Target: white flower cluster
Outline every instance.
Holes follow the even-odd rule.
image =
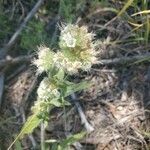
[[[51,80],[49,77],[45,77],[41,82],[39,86],[37,91],[38,99],[33,108],[34,113],[35,111],[48,112],[49,108],[50,101],[53,100],[59,100],[61,96],[61,94],[59,91],[60,87],[57,85],[59,81],[56,81],[54,77],[59,71],[61,69],[67,73],[72,75],[76,73],[80,70],[88,71],[91,67],[96,61],[96,56],[97,54],[93,45],[92,38],[93,38],[93,34],[88,32],[88,31],[87,27],[83,26],[84,27],[79,27],[78,25],[74,25],[71,24],[64,26],[61,28],[61,32],[59,44],[61,51],[56,52],[56,53],[52,51],[48,48],[44,46],[41,46],[37,49],[39,49],[38,54],[38,58],[33,61],[33,62],[37,67],[37,73],[40,73],[45,72],[49,75],[51,75]]]
[[[40,46],[39,48],[38,46],[38,51],[39,49],[38,54],[38,59],[36,59],[33,61],[33,65],[34,63],[37,67],[37,72],[39,73],[43,73],[41,72],[47,71],[51,69],[53,65],[53,59],[52,61],[54,53],[51,51],[50,50],[50,49],[44,46]]]
[[[85,26],[80,27],[77,25],[69,24],[67,25],[62,25],[62,27],[60,27],[61,32],[60,39],[60,44],[59,44],[62,49],[68,47],[73,48],[77,46],[80,50],[86,48],[84,49],[91,48],[92,46],[92,40],[95,34],[91,33],[88,32],[88,28]]]
[[[33,63],[37,66],[38,70],[37,69],[38,73],[41,73],[45,71],[48,72],[52,69],[54,68],[59,70],[60,69],[64,69],[67,73],[72,74],[78,73],[78,70],[82,69],[80,70],[88,71],[91,67],[96,61],[96,57],[97,53],[94,48],[92,40],[93,36],[93,34],[88,32],[88,28],[84,26],[80,27],[77,25],[68,24],[70,25],[63,26],[61,29],[61,32],[59,46],[60,44],[61,51],[56,53],[52,52],[49,48],[43,46],[39,47],[38,58]]]
[[[67,72],[71,74],[77,73],[79,68],[82,68],[82,63],[79,61],[72,61],[68,59],[68,58],[63,55],[63,53],[59,52],[57,52],[54,57],[53,59],[54,63],[57,68],[62,68]]]
[[[55,84],[54,86],[47,77],[45,78],[41,81],[41,82],[37,91],[38,97],[40,100],[51,100],[53,98],[59,98],[60,97],[60,93],[56,87],[55,88]]]
[[[68,24],[68,25],[62,27],[61,30],[60,40],[59,44],[62,51],[62,52],[57,54],[55,57],[54,63],[55,61],[56,63],[58,68],[60,67],[65,69],[68,73],[72,74],[77,73],[79,69],[86,71],[90,69],[92,65],[96,62],[96,57],[97,53],[96,52],[93,44],[92,39],[94,35],[93,33],[89,33],[87,27],[85,26],[80,27],[77,25]],[[73,56],[73,60],[72,58]]]
[[[68,58],[64,56],[64,54],[60,52],[57,52],[54,56],[53,61],[56,67],[58,68],[62,68],[67,72],[70,74],[73,74],[78,73],[78,70],[81,69],[85,71],[88,71],[91,67],[93,63],[94,61],[95,63],[95,57],[89,57],[92,59],[89,61],[77,61],[79,60],[72,61]]]

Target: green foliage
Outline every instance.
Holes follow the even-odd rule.
[[[15,144],[15,150],[23,150],[21,144],[21,143],[18,139]]]
[[[62,80],[62,78],[60,78],[62,83],[59,82],[62,88],[61,87],[62,93],[62,97],[59,99],[55,98],[51,99],[47,102],[47,101],[44,102],[40,100],[37,100],[36,104],[34,107],[33,115],[30,116],[22,128],[21,132],[20,133],[16,138],[14,142],[11,144],[14,144],[19,138],[23,138],[24,135],[32,133],[35,128],[40,124],[42,120],[47,121],[45,118],[50,115],[48,113],[46,110],[51,110],[48,108],[52,108],[53,106],[58,107],[62,107],[66,105],[67,106],[71,104],[65,100],[63,99],[66,97],[70,95],[75,92],[79,91],[88,87],[90,85],[86,81],[76,84],[73,83],[68,81]],[[62,72],[61,71],[54,77],[58,77],[54,79],[57,80],[61,81],[58,79],[61,74],[62,76]],[[71,141],[76,139],[80,136],[78,135],[67,140]],[[47,106],[43,108],[45,109],[41,109],[41,106]],[[63,82],[63,86],[62,84]],[[65,142],[64,140],[63,142]],[[39,104],[41,105],[38,105]]]
[[[21,131],[9,148],[10,149],[13,144],[20,138],[23,138],[24,135],[32,133],[35,128],[42,122],[48,124],[49,119],[49,115],[52,109],[56,107],[65,107],[71,104],[65,99],[75,92],[80,91],[90,86],[89,82],[83,81],[76,83],[72,82],[68,80],[69,75],[73,73],[73,74],[77,73],[79,69],[81,70],[85,70],[85,66],[89,70],[96,58],[96,54],[95,50],[93,46],[92,39],[93,34],[88,33],[87,27],[81,27],[74,25],[69,24],[68,26],[64,27],[61,31],[60,39],[62,46],[61,52],[52,52],[49,48],[42,46],[39,47],[38,56],[37,60],[36,58],[33,63],[37,66],[37,73],[46,72],[47,76],[41,82],[38,88],[37,93],[37,100],[34,105],[31,109],[33,114],[28,118]],[[57,149],[62,150],[66,148],[71,144],[83,137],[83,134],[78,134],[60,142]],[[67,51],[71,51],[77,59],[70,61],[67,55],[63,55],[63,46],[64,44]],[[43,140],[40,147],[44,150],[45,145]],[[76,52],[80,54],[76,55]]]
[[[109,3],[109,1],[107,0],[93,0],[91,3],[92,6],[90,7],[94,8],[98,6],[105,7],[105,6],[108,7]]]
[[[49,147],[49,144],[53,145],[51,146],[51,150],[67,150],[68,149],[69,150],[70,145],[71,145],[76,142],[80,140],[84,137],[86,133],[84,132],[83,132],[73,135],[70,136],[65,139],[60,141],[58,140],[46,140],[45,143],[49,143],[47,145],[47,150],[49,150],[48,145]]]
[[[90,87],[90,83],[86,82],[87,81],[82,81],[82,82],[75,84],[67,81],[64,83],[68,85],[64,88],[65,90],[64,97],[66,97],[74,93],[75,92],[80,91],[87,88],[88,87]]]
[[[148,43],[150,39],[150,26],[149,19],[148,15],[149,15],[148,9],[148,5],[149,1],[147,0],[140,0],[142,1],[134,0],[129,0],[125,2],[123,7],[119,13],[118,12],[118,16],[124,15],[124,17],[129,23],[133,28],[132,33],[136,33],[133,40],[136,39],[141,39],[137,41],[140,43],[143,43],[148,44]],[[128,11],[129,7],[133,12],[131,15],[130,11]]]
[[[29,134],[33,132],[34,129],[38,126],[41,121],[42,120],[38,118],[37,115],[38,114],[34,114],[30,116],[27,120],[27,121],[22,128],[21,132],[19,134],[11,144],[8,149],[8,150],[12,148],[10,147],[14,146],[12,145],[15,144],[21,137],[22,139],[25,134]]]
[[[118,14],[117,16],[121,16],[128,8],[129,7],[130,7],[134,0],[128,0],[125,4],[124,6]]]
[[[60,0],[59,13],[63,18],[65,22],[70,23],[72,23],[75,16],[74,14],[75,12],[76,1],[74,0]]]
[[[39,20],[32,19],[34,20],[30,21],[30,22],[23,32],[21,36],[21,42],[20,44],[21,48],[28,50],[30,50],[30,51],[35,49],[36,46],[40,44],[38,43],[46,43],[50,42],[47,40],[49,39],[47,34],[44,29],[44,23],[39,21]]]
[[[22,128],[22,129],[19,135],[20,139],[21,137],[22,139],[25,134],[29,134],[32,133],[35,128],[40,124],[41,120],[42,119],[39,119],[37,114],[34,114],[32,115],[28,118],[26,122]]]
[[[84,5],[86,2],[86,0],[60,0],[59,9],[59,13],[60,15],[64,21],[64,22],[69,23],[74,23],[76,21],[78,12],[83,9]]]
[[[14,25],[13,27],[14,23],[13,22],[9,20],[8,16],[3,12],[2,11],[0,8],[0,42],[2,42],[14,29],[13,30]]]

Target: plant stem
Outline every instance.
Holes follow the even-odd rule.
[[[41,124],[41,150],[45,150],[45,125],[43,121]]]

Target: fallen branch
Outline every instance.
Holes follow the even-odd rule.
[[[0,73],[0,107],[2,103],[2,98],[4,87],[4,73],[2,73],[4,72]]]
[[[150,53],[146,53],[148,54],[139,55],[128,57],[115,58],[111,59],[103,59],[99,61],[97,61],[95,65],[101,65],[99,66],[110,65],[122,65],[128,63],[128,64],[131,63],[138,61],[137,62],[149,61],[150,59]],[[14,58],[8,58],[0,60],[0,68],[5,66],[7,65],[11,65],[23,62],[30,62],[32,60],[33,56],[34,55],[30,55],[26,56],[21,56]]]
[[[11,58],[11,57],[1,60],[0,61],[0,68],[6,66],[15,64],[25,62],[30,62],[32,60],[33,56],[34,55],[29,55],[27,56],[20,56],[15,58]]]
[[[129,64],[130,63],[137,62],[135,61],[140,62],[141,62],[145,61],[150,60],[150,53],[148,53],[146,54],[133,56],[127,57],[116,58],[110,59],[103,59],[99,61],[96,62],[97,65],[120,65],[128,63]]]
[[[105,147],[107,145],[113,140],[113,141],[118,139],[122,137],[120,135],[116,135],[111,137],[110,136],[104,137],[103,138],[99,137],[100,138],[96,137],[86,138],[82,140],[81,141],[82,144],[93,144],[94,145],[101,144]]]

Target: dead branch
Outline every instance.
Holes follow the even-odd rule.
[[[0,68],[2,68],[2,67],[11,65],[24,62],[30,62],[33,57],[33,55],[29,55],[27,56],[21,56],[14,58],[9,57],[9,58],[4,59],[0,60]]]
[[[81,139],[81,143],[86,144],[91,144],[95,145],[100,144],[104,144],[105,146],[111,142],[112,140],[116,140],[122,137],[119,135],[114,135],[116,136],[109,137],[109,135],[106,139],[106,137],[102,139],[103,138],[96,138],[98,137],[94,138],[96,137],[86,138],[82,140]]]
[[[149,61],[150,59],[150,53],[146,53],[148,54],[139,55],[128,57],[115,58],[111,59],[103,59],[99,61],[96,62],[95,65],[101,65],[99,66],[110,65],[120,65],[132,63],[137,62]],[[26,56],[21,56],[13,58],[8,58],[0,60],[0,68],[1,68],[7,65],[11,65],[24,62],[30,62],[32,60],[33,56],[34,55],[27,55],[29,56],[24,55]]]
[[[120,65],[127,64],[135,62],[141,62],[150,60],[150,53],[146,53],[148,54],[139,55],[128,57],[115,58],[111,59],[103,59],[99,61],[96,62],[97,65]]]
[[[0,105],[1,107],[2,99],[1,98],[3,94],[4,86],[4,73],[2,73],[4,72],[0,73]]]

